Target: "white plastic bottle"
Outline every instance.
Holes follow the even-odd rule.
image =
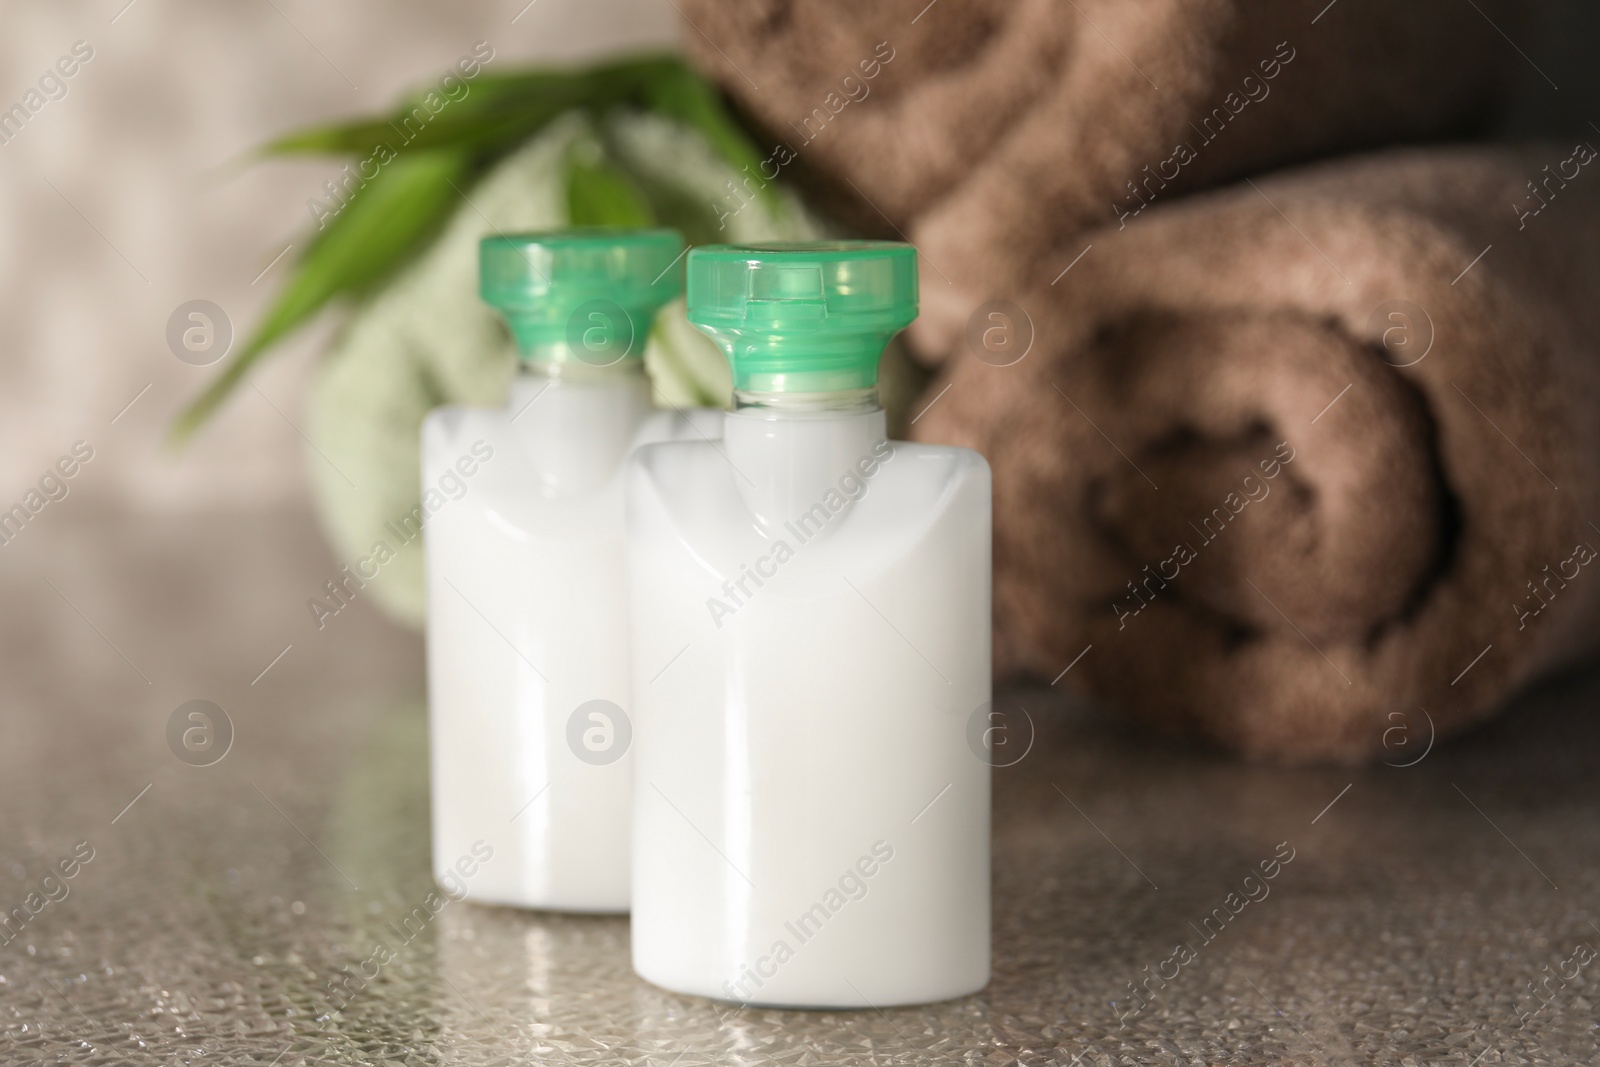
[[[630,463],[628,550],[635,717],[633,964],[639,975],[666,988],[736,1002],[815,1008],[858,1008],[941,1000],[980,990],[989,976],[989,762],[968,743],[969,725],[990,698],[990,474],[985,459],[970,450],[888,441],[875,387],[878,358],[889,339],[916,316],[915,252],[904,244],[855,242],[812,246],[695,249],[689,256],[689,317],[729,354],[738,409],[725,415],[722,443],[686,442],[642,447]]]
[[[495,856],[467,881],[472,900],[575,912],[628,909],[632,731],[624,577],[623,463],[636,444],[717,433],[717,413],[698,412],[712,427],[695,429],[684,415],[654,410],[641,358],[655,313],[681,290],[681,237],[670,231],[592,231],[488,237],[480,249],[482,297],[504,313],[517,339],[523,362],[504,410],[442,408],[427,417],[423,430],[433,856],[436,879],[448,886],[463,881],[454,868],[478,841],[491,845]]]

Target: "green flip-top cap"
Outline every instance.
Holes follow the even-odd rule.
[[[577,359],[600,366],[643,355],[650,328],[659,309],[682,292],[682,236],[671,229],[585,229],[491,236],[480,242],[480,296],[504,315],[525,359]]]
[[[707,247],[692,249],[688,257],[687,299],[689,320],[717,343],[730,361],[736,390],[755,392],[831,392],[875,386],[879,359],[889,340],[916,318],[918,306],[916,251],[908,244],[880,240]]]

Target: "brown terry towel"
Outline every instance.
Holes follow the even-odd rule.
[[[971,310],[985,298],[1012,295],[1055,276],[1083,246],[1072,235],[1194,188],[1338,150],[1456,132],[1486,111],[1508,67],[1522,61],[1500,31],[1515,35],[1528,5],[1504,0],[1255,0],[785,0],[681,0],[687,45],[698,63],[732,94],[776,146],[763,175],[804,172],[834,194],[832,207],[857,225],[908,235],[924,253],[923,313],[911,334],[924,358],[940,359],[956,345]]]
[[[1429,741],[1483,717],[1519,683],[1600,643],[1600,251],[1600,162],[1589,145],[1531,149],[1414,150],[1279,175],[1150,210],[1134,222],[1085,234],[1092,249],[1065,278],[1018,298],[1035,331],[1029,351],[1025,320],[984,359],[968,353],[950,362],[914,426],[916,438],[967,445],[986,454],[995,472],[996,668],[1062,679],[1149,723],[1268,759],[1295,761],[1415,758]]]

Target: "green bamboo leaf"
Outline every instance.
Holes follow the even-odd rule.
[[[382,141],[396,148],[462,147],[493,152],[513,147],[565,112],[579,107],[601,110],[630,102],[642,102],[650,83],[682,74],[682,61],[670,56],[642,56],[572,71],[537,71],[481,77],[465,83],[466,95],[450,100],[435,88],[412,96],[385,118],[364,119],[312,128],[280,137],[263,148],[263,154],[366,154]]]
[[[655,224],[655,217],[646,198],[627,173],[604,158],[598,151],[583,151],[569,152],[566,162],[566,194],[569,224],[575,226],[649,227]]]
[[[307,128],[276,139],[260,149],[265,154],[338,154],[369,151],[375,139],[414,136],[433,126],[432,138],[444,137],[482,117],[540,101],[567,106],[572,96],[583,96],[574,86],[588,77],[584,72],[572,73],[537,71],[501,78],[482,77],[466,83],[467,95],[454,101],[439,95],[437,112],[426,108],[427,92],[412,94],[386,115]],[[414,117],[414,130],[405,130],[403,120]],[[427,113],[423,116],[412,115],[419,105]],[[425,142],[415,147],[430,147]]]
[[[676,119],[697,130],[735,171],[745,171],[763,181],[759,194],[773,206],[779,203],[778,191],[762,168],[763,154],[729,112],[718,93],[706,80],[682,62],[658,67],[646,88],[643,105],[649,109]]]
[[[676,229],[690,246],[715,243],[724,239],[721,229],[721,220],[716,205],[705,196],[664,178],[617,149],[607,137],[609,160],[627,177],[646,203],[655,225]]]
[[[731,115],[716,90],[676,56],[646,54],[578,69],[485,73],[467,83],[467,94],[447,101],[436,87],[417,92],[388,116],[327,125],[287,134],[261,149],[262,155],[325,154],[357,156],[351,174],[368,174],[383,145],[395,155],[313,239],[287,285],[256,330],[210,387],[179,417],[170,434],[174,441],[187,438],[220,404],[263,352],[337,297],[358,291],[384,277],[426,240],[451,209],[461,185],[564,114],[580,109],[599,119],[618,108],[637,107],[671,117],[699,131],[726,162],[766,181],[760,195],[777,205],[781,199],[761,169],[762,154]],[[714,240],[715,212],[683,192],[609,162],[599,155],[568,160],[567,200],[573,224],[649,225],[656,220],[679,227],[693,240]]]
[[[261,150],[263,155],[314,154],[370,154],[382,143],[395,150],[415,151],[449,147],[492,153],[532,135],[565,112],[588,103],[595,95],[588,86],[572,85],[541,96],[503,95],[474,104],[472,96],[433,113],[420,102],[397,110],[387,118],[356,121],[300,131],[275,140]]]
[[[458,187],[467,179],[467,160],[458,152],[437,151],[405,154],[386,164],[323,228],[299,261],[295,275],[247,341],[211,385],[180,415],[169,434],[174,443],[187,439],[221,403],[263,352],[337,297],[366,287],[389,273],[435,231],[458,198]]]

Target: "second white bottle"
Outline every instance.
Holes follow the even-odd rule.
[[[950,998],[982,989],[989,975],[989,762],[967,737],[990,692],[990,480],[987,462],[970,450],[888,441],[875,387],[879,354],[916,313],[915,252],[906,244],[846,243],[788,248],[701,248],[689,254],[690,319],[723,347],[734,370],[737,409],[725,416],[723,441],[649,445],[635,453],[628,486],[630,611],[634,660],[635,738],[633,963],[638,974],[667,988],[735,1002],[818,1008],[866,1008]]]
[[[682,436],[702,440],[686,416],[654,409],[642,357],[656,311],[681,290],[681,237],[670,231],[595,230],[490,237],[481,245],[481,293],[507,319],[521,352],[521,368],[503,409],[443,408],[428,416],[423,431],[423,489],[444,502],[425,522],[434,875],[448,890],[462,886],[478,901],[560,910],[621,911],[628,909],[632,708],[624,578],[623,462],[637,444]],[[494,857],[481,865],[473,859],[485,845]]]

